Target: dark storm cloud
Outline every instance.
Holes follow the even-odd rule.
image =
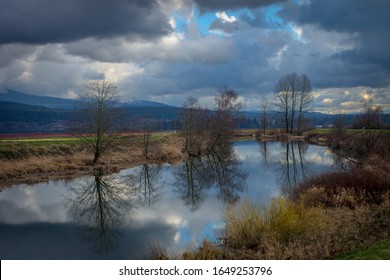
[[[237,21],[233,22],[227,22],[220,19],[216,19],[218,20],[213,21],[209,28],[209,30],[213,30],[222,31],[226,33],[230,34],[238,30],[239,28],[239,24]]]
[[[298,10],[290,14],[290,19],[296,16],[299,24],[310,24],[328,32],[335,32],[347,33],[358,38],[359,46],[353,49],[341,51],[330,58],[342,61],[352,75],[367,77],[365,84],[371,86],[384,86],[388,81],[390,74],[390,57],[388,54],[388,47],[390,44],[390,34],[387,29],[390,25],[390,19],[388,12],[390,9],[390,2],[387,0],[348,0],[344,1],[334,0],[311,0],[310,4],[301,6]],[[288,16],[289,11],[285,10],[283,13]],[[355,84],[360,82],[356,81]]]
[[[194,1],[198,6],[201,11],[222,10],[241,8],[247,7],[248,8],[254,8],[266,6],[278,3],[286,2],[288,0],[194,0]]]
[[[2,0],[0,11],[0,44],[11,43],[24,43],[37,44],[55,42],[67,42],[76,40],[87,37],[108,38],[120,35],[133,36],[147,38],[151,38],[166,34],[171,29],[166,16],[161,11],[155,0],[41,0]]]
[[[105,78],[105,77],[104,73],[101,73],[97,71],[92,69],[87,69],[82,75],[83,79],[88,80],[104,80]]]

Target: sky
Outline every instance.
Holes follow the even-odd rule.
[[[0,0],[0,91],[13,90],[38,95],[74,98],[85,89],[85,85],[92,80],[106,80],[115,84],[123,101],[140,100],[151,100],[181,107],[189,95],[198,98],[202,104],[212,106],[217,87],[226,86],[236,90],[248,110],[260,108],[262,95],[272,100],[275,86],[280,78],[290,73],[307,74],[313,87],[314,100],[312,110],[327,113],[347,113],[361,111],[361,100],[372,99],[373,103],[384,107],[385,112],[390,112],[390,33],[389,0],[158,0]]]

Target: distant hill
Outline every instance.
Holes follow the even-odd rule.
[[[0,101],[13,102],[18,103],[22,103],[27,105],[42,106],[53,109],[71,109],[75,107],[75,101],[70,99],[61,98],[48,96],[42,96],[32,95],[11,90],[7,90],[6,92],[0,93]]]
[[[0,133],[16,133],[39,132],[62,132],[66,130],[67,123],[71,117],[72,111],[78,105],[75,100],[54,97],[33,95],[11,90],[7,90],[6,92],[0,93]],[[146,117],[160,120],[161,124],[158,129],[172,129],[171,124],[172,120],[176,119],[181,109],[180,108],[157,102],[141,100],[136,100],[123,103],[118,103],[117,106],[123,108],[125,113],[125,122],[131,123],[133,119],[137,119]]]
[[[5,91],[7,92],[0,93],[0,101],[8,102],[21,103],[28,105],[39,106],[43,106],[47,108],[54,109],[74,109],[77,103],[76,100],[47,96],[43,96],[33,95],[16,91],[10,90]],[[152,101],[138,100],[133,101],[117,103],[119,107],[128,108],[141,108],[148,107],[152,108],[175,107],[166,104]]]
[[[138,100],[133,100],[135,101],[130,101],[125,103],[121,103],[123,108],[146,108],[144,107],[153,108],[178,108],[176,107],[162,103],[152,101]]]
[[[54,109],[41,106],[29,105],[20,103],[0,101],[0,133],[25,133],[48,132],[62,132],[66,130],[66,124],[70,117],[71,110],[67,109]]]
[[[46,107],[42,106],[37,106],[14,102],[0,101],[0,112],[9,111],[35,111],[46,110]],[[0,117],[5,115],[1,113]]]

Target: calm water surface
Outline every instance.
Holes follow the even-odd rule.
[[[243,198],[249,198],[265,204],[271,198],[284,193],[303,179],[329,170],[340,162],[327,148],[300,143],[288,143],[244,141],[235,143],[233,153],[223,153],[185,162],[176,166],[166,165],[161,166],[145,165],[122,171],[116,175],[95,177],[88,176],[69,181],[54,181],[32,185],[18,185],[0,192],[0,259],[142,259],[146,258],[150,244],[158,244],[166,248],[169,254],[174,255],[185,249],[196,247],[205,238],[216,240],[216,236],[223,225],[222,214],[225,206]]]

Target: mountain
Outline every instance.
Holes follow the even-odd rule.
[[[53,97],[32,95],[11,90],[7,90],[6,92],[0,93],[0,134],[7,133],[52,132],[62,132],[66,131],[67,124],[72,115],[73,110],[77,104],[75,100]],[[173,124],[180,112],[180,108],[157,102],[141,100],[137,100],[124,103],[118,103],[115,105],[122,108],[125,115],[124,122],[131,123],[135,119],[146,118],[153,118],[159,120],[159,129],[164,130],[174,129]]]
[[[11,90],[7,90],[6,92],[0,94],[0,101],[13,102],[18,103],[22,103],[28,105],[39,106],[43,106],[47,108],[56,109],[71,109],[75,107],[75,101],[70,99],[61,98],[48,96],[42,96],[32,95],[16,91]]]
[[[66,129],[66,124],[70,118],[71,110],[63,109],[54,109],[41,106],[30,105],[14,102],[0,101],[0,134],[7,133],[25,133],[48,132],[64,132]]]
[[[0,101],[0,112],[2,112],[3,114],[0,115],[0,118],[5,116],[4,115],[4,112],[13,111],[37,111],[46,110],[46,107],[42,106],[29,105],[21,103],[4,101]]]
[[[140,100],[133,100],[135,101],[131,101],[124,103],[122,103],[122,107],[127,108],[141,108],[145,107],[154,108],[173,108],[174,106],[169,105],[162,103],[150,101]]]
[[[21,103],[28,105],[37,106],[43,106],[50,109],[71,109],[75,108],[76,102],[75,100],[55,97],[47,96],[41,96],[33,95],[11,90],[7,90],[6,92],[0,94],[0,101],[8,102]],[[172,108],[173,106],[157,102],[141,100],[136,100],[123,103],[118,103],[118,107],[129,108],[142,108],[146,107],[153,108],[165,108],[169,107]]]

